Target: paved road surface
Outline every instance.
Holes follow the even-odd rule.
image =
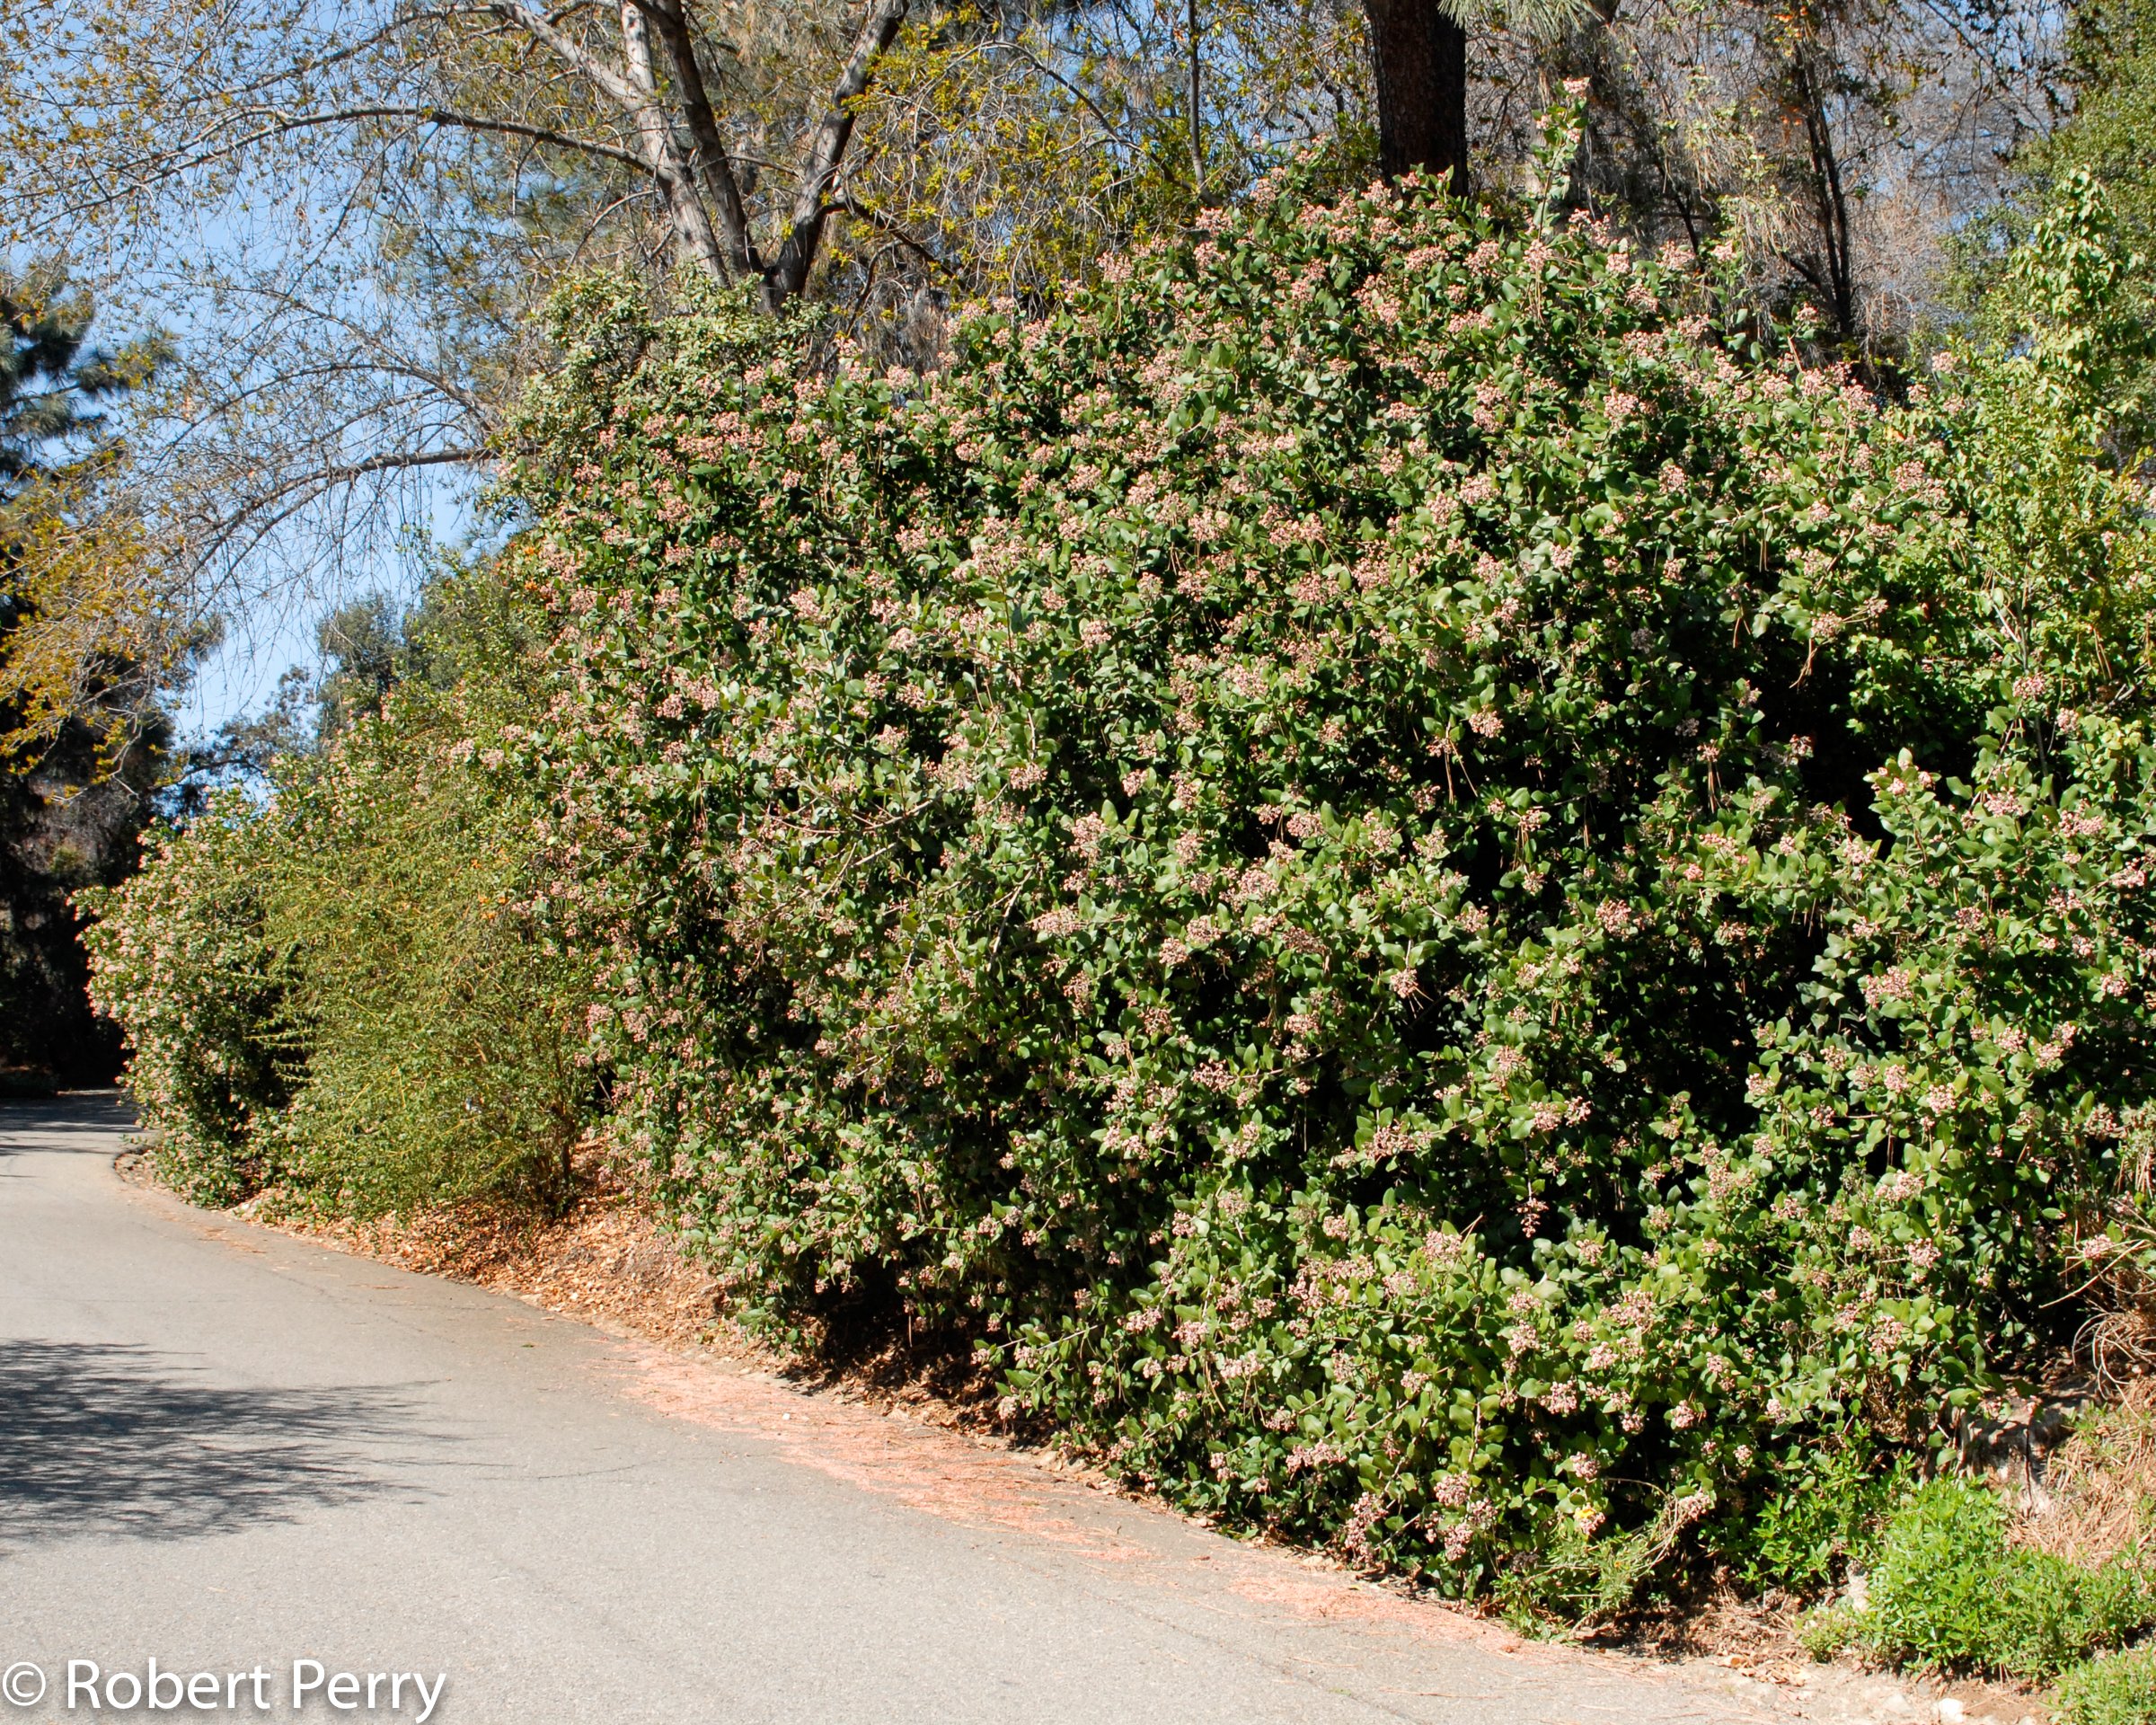
[[[619,1340],[500,1296],[393,1270],[188,1208],[121,1181],[110,1168],[127,1121],[116,1102],[93,1097],[0,1110],[0,1667],[30,1660],[50,1685],[41,1703],[0,1710],[7,1721],[291,1716],[296,1660],[318,1660],[323,1687],[298,1697],[309,1720],[417,1718],[419,1685],[365,1686],[367,1673],[423,1675],[444,1725],[689,1722],[1310,1725],[1396,1720],[1621,1725],[1768,1717],[1760,1692],[1541,1648],[1215,1535],[998,1449],[715,1363]],[[163,1670],[210,1675],[215,1708],[125,1708],[153,1657]]]

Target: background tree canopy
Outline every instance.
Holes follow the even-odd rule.
[[[34,0],[4,0],[0,21],[42,46],[0,74],[0,229],[18,254],[64,254],[115,327],[172,331],[175,354],[124,406],[131,478],[48,554],[71,612],[98,617],[143,665],[182,666],[213,617],[242,624],[277,606],[324,608],[380,586],[412,546],[468,511],[514,402],[556,359],[535,312],[561,283],[593,268],[625,269],[663,296],[677,266],[749,282],[767,307],[800,296],[827,305],[888,363],[941,364],[954,306],[1003,294],[1038,310],[1118,252],[1229,199],[1294,152],[1321,145],[1346,179],[1471,156],[1472,181],[1504,187],[1527,171],[1540,112],[1560,79],[1584,79],[1588,114],[1571,195],[1628,224],[1645,248],[1736,235],[1763,304],[1813,305],[1837,347],[1889,364],[1935,309],[1942,243],[1969,213],[1997,207],[2080,84],[2125,75],[2097,38],[2124,26],[2010,0],[1942,8],[1927,0],[1837,0],[1790,9],[1748,3],[1359,7],[1347,0],[1111,0],[1079,6],[916,0],[805,9],[641,1],[546,13],[516,1],[411,6],[371,0],[86,0],[54,22]],[[93,642],[49,635],[11,660],[15,685],[64,706]]]
[[[93,1019],[84,990],[87,972],[69,892],[84,886],[111,884],[133,865],[135,837],[147,821],[170,727],[108,633],[73,662],[65,699],[52,703],[21,695],[0,706],[0,746],[8,751],[0,774],[0,1085],[109,1080],[118,1067],[116,1027]],[[143,350],[115,354],[89,345],[89,305],[49,275],[0,288],[0,652],[22,652],[22,638],[80,628],[81,618],[53,618],[54,591],[35,579],[41,549],[71,530],[70,516],[93,502],[110,457],[102,411],[123,396],[155,358]]]

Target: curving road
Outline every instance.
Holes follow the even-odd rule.
[[[1784,1717],[1763,1685],[1534,1647],[1101,1492],[1032,1459],[711,1361],[624,1342],[506,1297],[346,1257],[130,1186],[111,1170],[128,1120],[116,1100],[92,1096],[0,1110],[0,1666],[15,1700],[0,1721],[204,1718],[418,1719],[463,1725],[641,1725],[641,1721],[1242,1725],[1392,1721],[1621,1725]]]

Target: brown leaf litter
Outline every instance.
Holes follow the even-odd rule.
[[[2152,1512],[2156,1509],[2156,1381],[2140,1376],[2129,1382],[2113,1404],[2091,1411],[2046,1457],[2016,1525],[2019,1542],[2082,1565],[2099,1565],[2116,1556],[2144,1550],[2150,1539]]]

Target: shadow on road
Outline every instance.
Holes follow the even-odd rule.
[[[66,1092],[48,1099],[0,1101],[0,1157],[32,1151],[92,1154],[110,1156],[118,1147],[111,1135],[134,1131],[137,1122],[133,1108],[122,1092],[113,1090]]]
[[[391,1388],[233,1389],[194,1383],[183,1363],[151,1349],[107,1344],[0,1340],[0,1544],[98,1535],[169,1539],[218,1534],[384,1494],[418,1495],[400,1462],[405,1446],[442,1438],[418,1426],[416,1403]]]

